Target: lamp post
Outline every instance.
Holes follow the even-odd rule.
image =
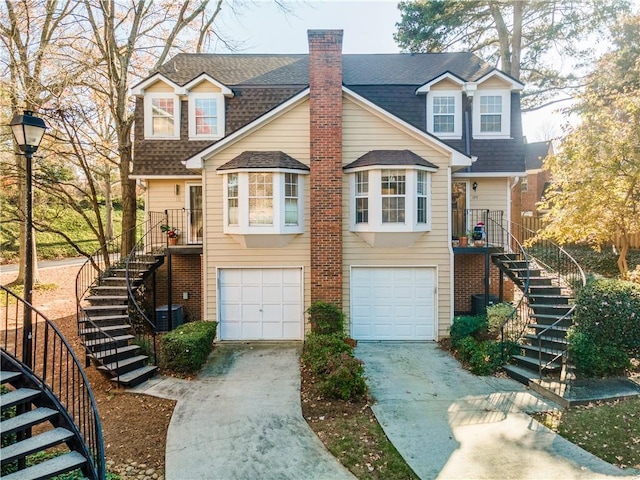
[[[32,366],[32,313],[31,308],[33,284],[33,200],[32,177],[32,155],[37,151],[47,126],[43,119],[33,116],[33,111],[25,110],[23,115],[15,115],[10,124],[16,142],[26,159],[25,169],[26,189],[25,214],[25,259],[24,296],[23,343],[22,362],[31,369]]]

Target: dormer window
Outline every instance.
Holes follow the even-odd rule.
[[[303,211],[304,175],[309,174],[309,168],[305,165],[282,152],[245,152],[217,169],[219,174],[224,176],[225,208],[223,214],[223,232],[229,234],[245,247],[280,247],[285,245],[296,235],[304,232]]]
[[[145,138],[162,139],[179,139],[180,130],[179,119],[180,117],[179,100],[177,96],[169,93],[161,93],[148,93],[145,97],[144,105],[145,111]]]
[[[224,136],[224,95],[217,93],[193,92],[188,95],[189,121],[189,139],[218,139]]]
[[[436,172],[438,167],[408,150],[401,151],[371,151],[343,168],[349,174],[351,194],[350,211],[350,229],[373,247],[397,247],[408,246],[425,232],[431,230],[431,175]]]
[[[460,90],[441,90],[433,89],[427,95],[427,131],[438,137],[447,138],[460,138],[462,129],[462,95]]]
[[[477,138],[510,138],[510,91],[501,90],[484,90],[478,89],[473,100],[473,117],[474,123],[473,132],[473,136]]]

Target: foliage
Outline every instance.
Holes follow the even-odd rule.
[[[576,81],[575,74],[581,62],[588,61],[593,54],[589,48],[579,48],[580,42],[596,31],[602,36],[601,27],[613,23],[619,14],[628,11],[628,0],[595,0],[584,2],[558,2],[554,0],[539,0],[535,2],[520,2],[511,1],[497,2],[486,0],[467,2],[455,0],[418,1],[401,1],[398,7],[403,15],[394,38],[403,50],[413,52],[470,51],[478,54],[492,65],[499,64],[501,69],[517,79],[533,87],[531,105],[539,105],[560,89],[571,86]],[[558,62],[557,55],[575,62],[570,75],[563,74],[557,68],[564,62]]]
[[[160,226],[160,230],[166,234],[169,238],[177,238],[180,234],[180,230],[175,227],[171,226],[167,224],[163,224]]]
[[[320,375],[326,373],[328,368],[327,359],[339,356],[344,353],[352,352],[352,348],[344,341],[344,337],[340,334],[325,334],[312,332],[307,335],[302,356],[302,360],[314,375]]]
[[[349,352],[343,352],[341,354],[328,357],[327,361],[326,374],[322,376],[318,384],[318,389],[325,397],[346,400],[361,397],[366,393],[367,389],[366,383],[364,377],[364,367],[362,361],[353,357]]]
[[[487,306],[486,310],[487,318],[487,326],[490,335],[495,335],[499,333],[502,326],[506,320],[510,317],[514,310],[514,306],[507,302],[504,302]]]
[[[309,369],[316,378],[318,390],[324,397],[345,400],[354,399],[365,395],[367,391],[364,375],[363,363],[358,359],[354,358],[353,347],[349,345],[340,333],[326,334],[312,332],[307,335],[303,349],[302,360],[305,367]]]
[[[457,348],[460,342],[467,337],[478,335],[479,333],[487,330],[487,320],[485,316],[460,316],[455,318],[453,324],[450,329],[450,335],[452,347]]]
[[[590,283],[579,292],[576,300],[575,323],[568,333],[569,350],[578,371],[589,376],[604,376],[622,373],[629,365],[629,356],[640,356],[640,285],[618,280],[599,279]]]
[[[306,312],[309,316],[312,331],[316,333],[325,334],[331,334],[336,333],[341,334],[344,330],[344,314],[338,306],[324,301],[316,301],[308,308]]]
[[[501,367],[503,358],[501,350],[501,342],[492,340],[477,340],[471,336],[467,336],[460,340],[458,344],[457,351],[458,357],[460,361],[468,365],[469,370],[476,375],[489,375],[494,373]]]
[[[596,71],[590,77],[589,84],[573,110],[581,116],[582,122],[577,126],[569,129],[558,153],[547,159],[544,167],[551,171],[552,185],[547,194],[544,208],[549,210],[547,217],[548,223],[542,232],[543,237],[556,239],[559,243],[586,242],[597,247],[615,242],[619,248],[618,267],[623,278],[628,272],[627,255],[631,236],[640,233],[640,152],[637,145],[640,134],[640,50],[637,46],[637,39],[640,34],[640,16],[626,18],[616,37],[616,49],[599,60]],[[629,42],[636,47],[629,47]]]
[[[583,268],[585,272],[609,278],[617,278],[620,274],[617,263],[619,252],[611,248],[603,248],[599,249],[591,247],[587,245],[568,245],[563,248],[577,261],[577,263]],[[640,266],[640,249],[630,249],[627,255],[627,259],[630,270],[635,266]]]
[[[160,340],[160,365],[162,369],[178,373],[184,373],[188,374],[197,372],[205,362],[209,354],[212,350],[217,326],[217,322],[199,321],[184,324],[172,331],[162,336]]]

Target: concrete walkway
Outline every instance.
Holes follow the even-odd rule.
[[[421,479],[595,479],[625,476],[640,479],[640,472],[619,469],[601,460],[562,438],[537,422],[524,412],[543,411],[553,406],[533,395],[520,384],[509,379],[473,376],[461,368],[456,360],[433,343],[359,342],[355,355],[365,362],[365,374],[376,402],[372,408],[389,439]]]
[[[325,448],[303,418],[300,405],[299,357],[301,344],[217,344],[202,372],[195,380],[189,381],[170,378],[156,378],[138,387],[133,391],[178,400],[170,423],[167,436],[165,477],[169,480],[219,479],[223,480],[246,479],[350,479],[354,478]]]

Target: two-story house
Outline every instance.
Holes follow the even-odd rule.
[[[472,295],[498,291],[497,275],[486,261],[485,248],[452,246],[452,237],[461,236],[480,222],[488,229],[487,220],[508,227],[508,219],[520,217],[518,180],[525,172],[520,106],[522,84],[470,53],[407,54],[342,54],[342,30],[309,30],[309,54],[283,55],[225,54],[178,54],[131,90],[137,95],[133,176],[145,184],[147,212],[167,212],[168,223],[182,231],[177,246],[169,246],[172,303],[185,305],[189,318],[219,321],[219,340],[303,339],[307,329],[304,312],[316,299],[337,303],[346,312],[350,337],[363,340],[436,340],[448,335],[454,313],[472,310]]]

